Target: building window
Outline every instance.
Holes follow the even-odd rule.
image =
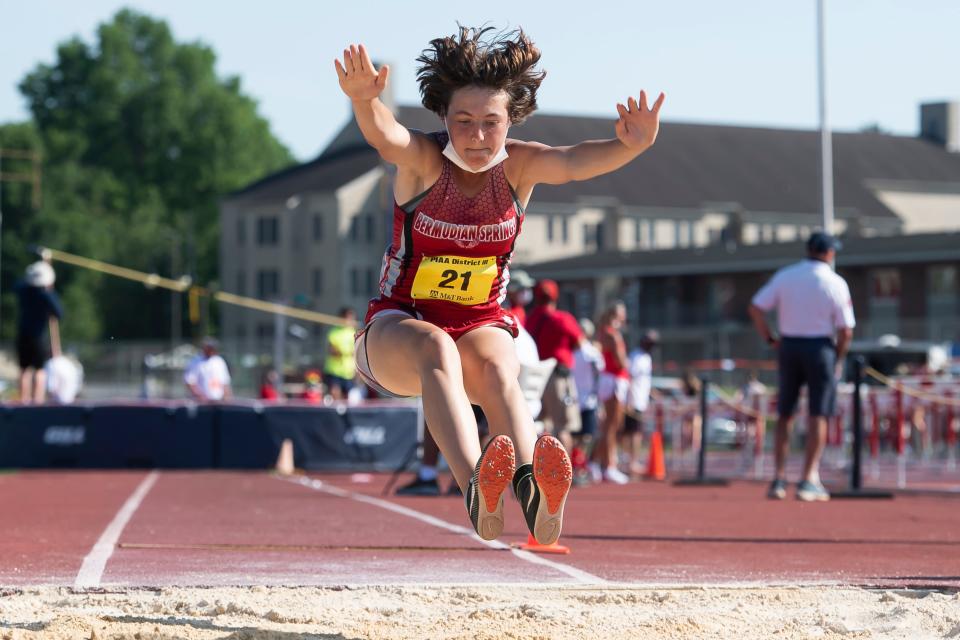
[[[656,248],[656,224],[654,220],[648,220],[647,223],[648,230],[647,231],[647,248],[653,249]]]
[[[871,272],[871,297],[875,299],[899,299],[900,295],[900,274],[898,269],[876,269]]]
[[[245,272],[241,270],[237,272],[236,293],[239,295],[246,295],[246,287]]]
[[[958,292],[958,271],[956,266],[952,265],[943,265],[939,266],[931,266],[928,273],[929,291],[931,295],[957,296]]]
[[[279,273],[275,270],[259,270],[257,277],[257,294],[260,299],[268,300],[277,297],[280,292],[280,280]]]
[[[237,241],[237,245],[241,246],[245,245],[246,239],[246,219],[241,217],[237,219],[236,229]]]
[[[279,219],[275,216],[264,216],[257,219],[257,239],[258,245],[267,246],[278,244],[279,236]]]
[[[569,241],[569,221],[567,216],[561,216],[561,237],[563,244],[567,244]]]
[[[350,268],[350,291],[352,295],[357,296],[361,295],[360,286],[360,278],[359,269],[355,268]]]
[[[643,243],[643,220],[638,218],[634,220],[634,242],[636,248],[641,248]]]
[[[960,311],[960,289],[958,289],[958,268],[954,265],[936,265],[930,267],[927,272],[928,284],[927,309],[928,339],[938,341],[953,340],[960,327],[960,323],[957,319]]]
[[[319,296],[323,294],[323,270],[318,268],[312,270],[312,283],[311,285],[312,295]]]
[[[359,216],[354,216],[350,222],[350,227],[348,232],[349,236],[349,240],[352,242],[357,242],[359,235]]]
[[[899,334],[899,307],[901,288],[900,272],[896,269],[888,268],[871,270],[869,277],[870,284],[869,291],[869,317],[871,337],[876,337],[886,334]]]
[[[603,231],[602,222],[593,224],[588,223],[583,225],[584,243],[584,248],[587,250],[602,251],[603,247]]]
[[[554,239],[554,216],[550,215],[547,218],[547,243],[553,243]]]
[[[373,268],[367,268],[365,274],[365,291],[366,295],[373,295],[375,289],[375,285],[376,281]]]
[[[366,216],[366,239],[367,243],[372,244],[374,243],[376,234],[375,227],[375,217],[373,214],[369,214]]]
[[[323,219],[321,214],[314,214],[312,221],[312,231],[313,241],[318,243],[323,241]]]

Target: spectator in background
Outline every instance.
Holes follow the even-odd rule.
[[[587,462],[598,427],[598,402],[597,391],[600,374],[604,368],[603,356],[593,340],[595,333],[595,325],[588,319],[582,318],[579,322],[584,337],[574,355],[573,375],[577,391],[581,422],[581,429],[574,437],[574,447],[571,453],[571,460],[575,475],[575,482],[582,485],[590,480],[587,471]]]
[[[760,380],[756,370],[752,370],[744,384],[738,392],[736,399],[738,403],[745,407],[753,409],[757,398],[765,396],[768,388]]]
[[[604,370],[599,379],[598,398],[602,405],[604,414],[600,427],[600,436],[593,452],[591,470],[595,480],[599,474],[601,480],[618,484],[626,484],[629,480],[628,476],[619,470],[617,453],[618,437],[623,427],[625,407],[629,385],[629,375],[626,349],[621,329],[626,322],[626,308],[623,302],[617,300],[607,308],[601,316],[598,337],[604,361]]]
[[[323,404],[324,398],[322,378],[320,372],[316,370],[308,370],[304,377],[304,389],[299,398],[311,404]]]
[[[61,354],[53,357],[48,360],[45,366],[48,396],[51,401],[58,404],[71,404],[80,393],[83,383],[83,367],[75,356],[66,356]]]
[[[627,452],[627,466],[631,475],[643,475],[645,468],[640,461],[643,430],[643,417],[648,407],[652,390],[652,374],[653,368],[652,351],[660,343],[659,333],[654,330],[649,330],[642,335],[638,347],[631,351],[628,358],[628,372],[631,379],[627,394],[626,413],[624,420],[623,450]]]
[[[532,289],[536,282],[525,271],[517,269],[510,269],[510,280],[507,287],[507,295],[504,307],[515,319],[520,327],[525,327],[527,316],[525,307],[533,300]]]
[[[345,321],[344,325],[332,327],[327,334],[327,354],[324,365],[324,377],[330,396],[335,400],[345,400],[353,387],[356,370],[354,355],[356,314],[352,308],[344,307],[340,311],[339,316]]]
[[[698,452],[700,447],[702,427],[702,417],[697,400],[700,395],[702,387],[701,381],[692,369],[685,369],[681,377],[682,392],[687,401],[683,410],[681,421],[681,438],[689,437],[691,449],[694,453]]]
[[[577,389],[572,373],[574,362],[574,352],[579,348],[583,338],[579,325],[571,314],[557,309],[559,290],[556,281],[545,279],[538,281],[534,288],[534,307],[527,319],[526,328],[536,343],[540,359],[554,358],[557,363],[547,383],[542,400],[541,416],[549,432],[562,442],[568,452],[572,449],[572,433],[581,430]]]
[[[852,302],[847,282],[831,268],[841,243],[828,233],[819,231],[812,233],[807,243],[807,259],[780,270],[753,298],[749,313],[760,336],[778,351],[779,370],[778,421],[775,442],[776,475],[767,493],[772,500],[786,498],[785,466],[789,447],[789,434],[802,385],[808,387],[809,422],[803,476],[797,487],[797,498],[806,501],[826,501],[830,496],[819,479],[819,464],[827,436],[828,418],[834,415],[837,383],[855,324]],[[771,329],[766,320],[766,313],[775,309],[778,317],[779,337]]]
[[[201,344],[202,353],[198,355],[189,363],[184,376],[184,381],[192,398],[199,401],[217,401],[226,400],[232,398],[231,377],[226,362],[218,353],[219,347],[218,341],[212,337],[205,337]]]
[[[261,384],[259,394],[261,400],[276,401],[282,399],[281,387],[279,374],[274,369],[269,369],[264,372],[261,379]]]
[[[18,301],[18,325],[16,347],[21,371],[19,380],[20,398],[23,403],[43,403],[46,398],[46,382],[45,365],[52,355],[59,355],[59,320],[63,314],[61,302],[53,289],[55,273],[51,265],[44,261],[37,261],[27,267],[24,278],[14,286]]]

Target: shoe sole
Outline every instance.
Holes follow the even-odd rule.
[[[817,493],[797,492],[797,499],[801,501],[808,502],[825,502],[830,500],[829,495],[819,494],[821,493]]]
[[[539,544],[548,545],[555,543],[561,534],[564,504],[572,484],[573,472],[568,454],[559,440],[550,436],[543,436],[538,439],[535,447],[533,476],[540,492],[540,497],[533,534]]]
[[[780,489],[780,490],[768,492],[767,498],[771,500],[783,500],[787,497],[787,493],[786,489]]]
[[[490,441],[482,454],[477,466],[475,486],[479,500],[479,508],[476,529],[479,536],[485,540],[493,540],[500,536],[504,528],[503,509],[503,494],[512,481],[515,470],[515,452],[513,443],[508,436],[499,435]]]

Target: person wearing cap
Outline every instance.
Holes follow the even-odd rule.
[[[507,295],[506,299],[505,310],[513,316],[519,327],[525,327],[527,315],[525,307],[533,300],[532,292],[532,288],[536,282],[525,271],[517,269],[510,272],[510,280],[507,287]]]
[[[215,338],[205,337],[201,344],[202,353],[194,357],[187,367],[184,377],[185,384],[192,398],[198,401],[218,401],[230,399],[232,396],[230,372],[224,359],[218,354],[219,344]]]
[[[841,243],[829,233],[819,231],[812,233],[807,243],[807,259],[782,269],[755,295],[749,308],[749,314],[760,336],[778,351],[779,368],[778,421],[775,442],[775,476],[767,495],[772,499],[786,498],[785,466],[789,447],[789,435],[801,387],[808,387],[809,421],[803,476],[797,487],[797,498],[806,501],[829,501],[829,494],[819,481],[819,462],[826,440],[828,419],[835,411],[837,380],[850,343],[855,322],[851,297],[846,281],[833,270],[832,265]],[[780,336],[771,331],[765,314],[776,309]]]
[[[57,336],[58,322],[63,314],[61,302],[53,289],[55,273],[51,265],[43,260],[28,265],[23,279],[16,284],[14,289],[18,300],[18,318],[16,346],[21,373],[19,378],[20,398],[22,403],[43,403],[46,399],[46,382],[45,365],[51,357],[51,342],[53,342],[53,351],[59,351]]]
[[[541,417],[547,425],[550,433],[561,441],[569,452],[572,446],[572,433],[580,430],[580,416],[577,390],[572,371],[574,364],[574,353],[580,346],[584,338],[578,323],[570,313],[557,309],[559,290],[557,283],[549,279],[542,279],[536,283],[533,290],[534,306],[527,319],[526,328],[536,343],[540,359],[555,358],[557,363],[548,381],[542,397]]]
[[[628,354],[628,371],[630,379],[627,395],[623,434],[624,441],[622,448],[629,456],[628,468],[631,475],[641,475],[645,470],[640,461],[643,430],[643,416],[647,410],[652,392],[652,374],[653,370],[652,351],[660,342],[659,332],[651,329],[644,332],[639,341],[638,346]]]

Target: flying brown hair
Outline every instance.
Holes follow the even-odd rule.
[[[482,37],[494,27],[474,28],[459,26],[459,35],[434,39],[416,60],[422,65],[417,69],[423,106],[444,118],[454,90],[469,86],[478,86],[506,92],[509,97],[508,115],[512,124],[519,124],[537,108],[536,93],[546,74],[535,68],[541,56],[540,51],[521,29],[507,33],[502,32],[487,40]]]

